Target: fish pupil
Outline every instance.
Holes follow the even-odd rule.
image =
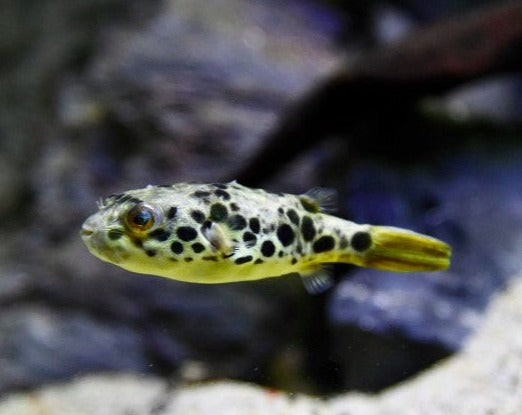
[[[153,212],[148,206],[138,205],[133,208],[128,212],[127,217],[127,222],[130,228],[140,231],[144,231],[149,229],[153,226],[155,221]]]
[[[144,226],[145,225],[150,221],[152,216],[147,212],[140,212],[134,216],[133,221],[136,225],[140,226]]]

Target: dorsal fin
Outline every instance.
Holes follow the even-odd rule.
[[[327,188],[319,187],[314,187],[308,191],[304,194],[299,196],[299,198],[304,209],[308,211],[313,213],[324,212],[332,212],[336,211],[337,207],[337,202],[338,198],[336,190]]]

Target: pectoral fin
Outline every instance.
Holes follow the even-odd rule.
[[[236,249],[235,245],[231,239],[227,236],[222,227],[218,224],[214,222],[209,222],[204,225],[202,231],[203,235],[209,242],[212,247],[217,251],[224,256],[229,256],[233,255]]]

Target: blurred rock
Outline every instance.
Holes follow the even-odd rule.
[[[483,312],[493,294],[503,288],[513,273],[522,268],[522,208],[522,154],[516,150],[485,154],[474,150],[474,154],[463,155],[444,161],[435,162],[431,167],[420,170],[415,168],[408,172],[362,164],[353,170],[349,180],[351,189],[347,202],[355,222],[402,226],[435,236],[450,243],[453,249],[452,265],[448,271],[431,274],[397,274],[364,269],[359,269],[337,286],[330,300],[329,315],[335,338],[335,358],[345,370],[345,387],[374,390],[401,379],[415,371],[415,367],[426,366],[449,353],[458,350],[480,321]],[[374,356],[386,356],[373,361]]]
[[[68,378],[73,374],[89,370],[131,370],[139,372],[146,372],[149,364],[145,359],[142,340],[135,330],[118,323],[107,323],[81,312],[66,310],[53,310],[37,305],[26,305],[3,310],[0,316],[0,354],[2,361],[0,368],[0,392],[17,387],[34,387],[46,381]]]
[[[492,78],[467,84],[438,99],[432,99],[426,102],[426,109],[431,113],[441,116],[446,116],[458,122],[489,121],[499,125],[513,123],[519,123],[522,115],[522,81],[520,77],[510,76]]]
[[[338,58],[333,49],[332,40],[339,25],[338,19],[325,9],[295,1],[280,3],[273,0],[261,3],[252,1],[224,0],[210,3],[197,1],[173,0],[165,2],[159,15],[139,30],[112,30],[103,41],[103,47],[91,66],[86,84],[91,85],[108,120],[100,125],[100,131],[117,128],[122,147],[132,151],[132,157],[141,152],[143,165],[133,165],[133,157],[123,161],[123,175],[134,182],[199,180],[210,181],[226,177],[251,155],[263,137],[274,124],[281,109],[291,100],[306,91],[312,83],[331,68]],[[100,141],[98,149],[110,155],[110,141]],[[132,173],[139,167],[140,175]]]
[[[510,284],[507,292],[495,300],[488,312],[488,317],[477,334],[460,354],[408,382],[375,396],[349,393],[326,400],[244,384],[221,381],[187,387],[168,388],[165,382],[151,377],[122,375],[86,377],[65,385],[48,387],[33,392],[5,397],[0,403],[0,415],[35,415],[43,413],[48,415],[91,414],[125,415],[131,413],[138,415],[214,414],[218,415],[233,414],[302,414],[340,415],[344,414],[379,415],[398,413],[405,415],[467,415],[472,414],[509,415],[519,415],[522,404],[522,383],[520,378],[522,371],[522,275]]]

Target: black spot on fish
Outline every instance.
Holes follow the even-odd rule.
[[[203,198],[208,197],[212,194],[211,193],[207,191],[203,191],[199,190],[193,193],[192,196],[198,198]]]
[[[290,220],[294,225],[298,226],[299,224],[299,217],[297,213],[292,209],[288,209],[287,211],[287,215]]]
[[[339,244],[340,249],[344,249],[348,247],[348,241],[346,237],[344,236],[342,236],[340,240],[340,246]]]
[[[192,248],[195,253],[199,253],[203,251],[204,251],[205,247],[201,243],[197,242],[191,245]]]
[[[231,198],[230,194],[224,190],[220,189],[218,189],[214,191],[214,194],[219,197],[220,197],[224,200],[230,200]]]
[[[151,231],[148,235],[149,237],[158,241],[163,242],[169,239],[171,233],[163,229],[157,229],[153,231]]]
[[[370,247],[372,242],[371,237],[371,236],[368,232],[364,232],[360,231],[362,232],[357,232],[352,236],[351,240],[351,244],[353,248],[357,251],[361,252],[366,250]]]
[[[290,225],[286,224],[281,224],[277,229],[277,236],[283,246],[288,246],[293,242],[295,238],[295,234]]]
[[[255,260],[254,264],[260,264],[264,262],[262,259],[259,258]]]
[[[256,234],[258,234],[260,231],[260,222],[258,218],[250,218],[249,221],[249,226],[252,232]]]
[[[193,258],[189,257],[188,257],[184,258],[184,260],[185,262],[189,262],[193,261]]]
[[[283,251],[279,251],[278,254],[278,255],[280,258],[283,257],[284,253]]]
[[[152,257],[156,255],[156,251],[154,250],[149,250],[151,249],[145,251],[145,253],[150,257]]]
[[[170,207],[167,213],[167,219],[172,219],[176,216],[177,212],[177,207],[173,206],[171,207]]]
[[[124,234],[123,231],[116,229],[112,229],[110,230],[109,230],[107,235],[110,240],[117,240],[121,238]]]
[[[133,239],[133,242],[137,247],[142,248],[143,248],[143,241],[140,239],[137,238]]]
[[[171,244],[170,248],[172,252],[176,254],[180,254],[182,253],[184,248],[183,245],[184,244],[179,243],[181,242],[175,241]]]
[[[216,256],[205,256],[203,257],[202,258],[202,259],[208,261],[212,261],[216,262],[218,261],[218,257]]]
[[[194,228],[186,226],[182,226],[182,227],[177,228],[176,233],[179,238],[184,241],[190,241],[196,238],[197,236],[197,232]]]
[[[284,209],[281,207],[278,208],[278,213],[280,214],[284,214]]]
[[[257,237],[252,233],[247,231],[243,235],[243,240],[247,245],[247,246],[251,247],[255,245],[257,241]]]
[[[335,245],[335,241],[333,237],[326,235],[328,236],[323,236],[313,243],[313,248],[314,252],[318,253],[328,251],[333,249]]]
[[[216,203],[211,206],[210,211],[210,219],[215,222],[221,222],[227,219],[228,215],[228,211],[225,205],[224,205],[220,203]]]
[[[297,263],[297,259],[295,258],[293,258],[291,262],[292,265],[295,265]]]
[[[170,261],[174,262],[178,262],[180,261],[176,258],[170,257],[172,258],[169,258]]]
[[[244,229],[247,225],[247,223],[244,217],[240,215],[236,214],[237,215],[233,215],[228,218],[227,223],[231,230],[240,230]]]
[[[239,264],[243,264],[249,262],[253,260],[253,257],[249,255],[247,256],[245,256],[237,258],[234,262],[239,265]]]
[[[203,223],[205,220],[205,216],[203,212],[199,210],[192,210],[191,212],[191,216],[193,220],[199,223]]]
[[[266,257],[270,257],[274,255],[275,251],[275,246],[272,241],[266,240],[268,241],[264,241],[261,246],[261,253]]]
[[[225,190],[229,187],[225,184],[219,183],[213,183],[212,185],[215,187],[219,189]]]
[[[238,211],[239,209],[238,205],[236,203],[232,202],[230,205],[230,209],[233,211]]]
[[[312,219],[308,216],[304,216],[302,220],[301,228],[301,232],[305,241],[312,241],[316,234],[316,230]]]

